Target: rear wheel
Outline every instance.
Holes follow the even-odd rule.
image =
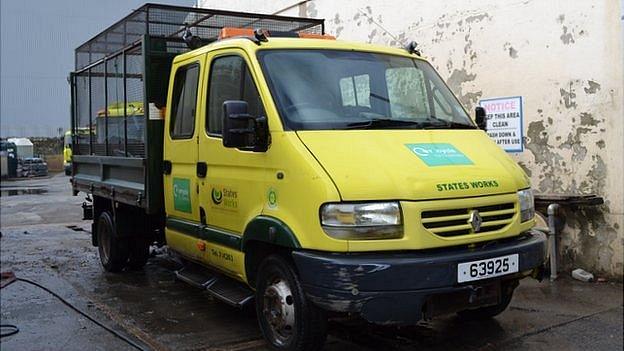
[[[97,233],[99,257],[102,265],[106,271],[113,272],[119,272],[124,268],[128,260],[128,249],[126,241],[121,239],[117,234],[113,219],[110,213],[104,210],[99,216],[97,224]]]
[[[326,318],[324,312],[306,299],[302,288],[295,271],[290,263],[279,255],[271,255],[261,262],[256,281],[256,312],[260,327],[265,339],[273,349],[290,351],[299,350],[311,351],[321,349],[326,339]]]
[[[142,237],[138,237],[129,239],[129,254],[128,265],[130,269],[136,270],[141,269],[146,263],[149,257],[150,251],[150,244],[148,240]]]

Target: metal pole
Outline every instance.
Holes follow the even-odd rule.
[[[104,101],[105,123],[105,151],[104,155],[109,156],[109,124],[108,101],[108,61],[105,56],[103,63],[104,67]]]
[[[547,209],[549,231],[548,235],[550,244],[550,280],[553,281],[557,279],[557,258],[556,239],[557,233],[556,222],[556,218],[558,214],[560,206],[557,204],[550,204]]]

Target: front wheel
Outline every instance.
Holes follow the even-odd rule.
[[[297,276],[291,264],[281,256],[273,255],[263,260],[259,268],[256,282],[256,310],[260,328],[265,339],[274,350],[287,351],[303,350],[308,351],[321,349],[326,339],[326,318],[324,312],[307,300]]]

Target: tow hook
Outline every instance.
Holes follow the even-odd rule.
[[[469,302],[471,304],[473,304],[478,298],[483,288],[479,286],[475,287],[473,286],[469,286],[470,291]]]
[[[83,220],[92,220],[94,216],[93,213],[93,207],[92,200],[91,198],[87,196],[82,204],[83,214]]]

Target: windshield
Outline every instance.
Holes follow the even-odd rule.
[[[332,50],[263,50],[258,56],[285,127],[292,130],[344,129],[471,129],[476,128],[462,107],[431,66],[423,61],[405,57],[374,53]]]

